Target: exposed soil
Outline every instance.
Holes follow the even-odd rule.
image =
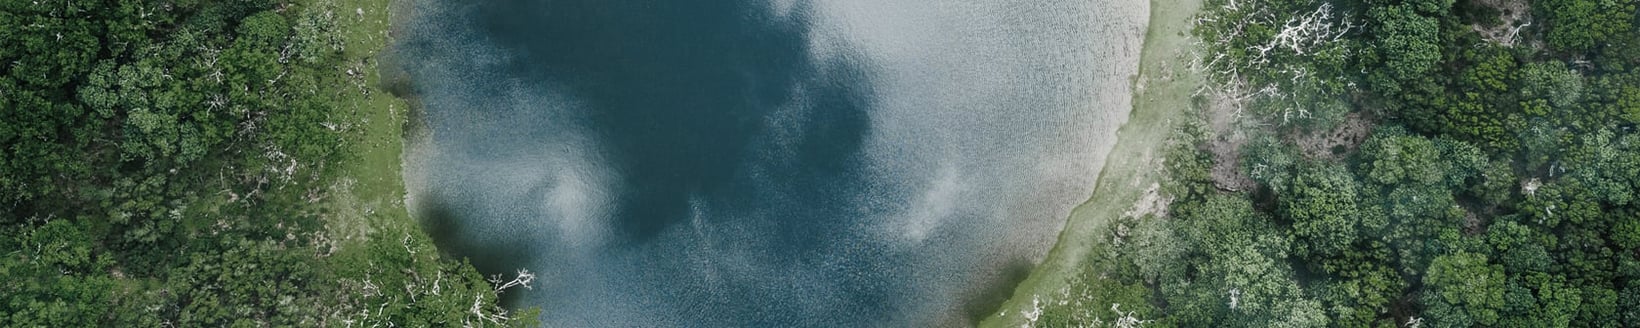
[[[1211,99],[1207,103],[1205,112],[1212,135],[1205,149],[1213,155],[1213,165],[1210,174],[1216,188],[1227,191],[1244,191],[1257,187],[1256,182],[1247,177],[1239,167],[1242,155],[1241,148],[1249,141],[1248,130],[1244,122],[1240,122],[1231,99]],[[1340,159],[1354,152],[1369,136],[1374,126],[1373,121],[1360,112],[1348,113],[1344,121],[1331,130],[1312,132],[1292,131],[1282,137],[1296,144],[1304,156],[1313,159]]]
[[[1356,151],[1360,144],[1366,140],[1373,128],[1373,122],[1358,112],[1348,113],[1344,122],[1332,130],[1307,133],[1294,132],[1285,137],[1295,142],[1301,151],[1307,158],[1318,159],[1338,159]]]
[[[1463,233],[1467,236],[1476,236],[1483,235],[1486,231],[1487,222],[1480,216],[1472,211],[1466,210],[1464,216]]]
[[[1214,97],[1206,103],[1204,110],[1212,136],[1208,144],[1208,150],[1213,156],[1213,166],[1210,173],[1211,178],[1218,189],[1229,191],[1238,191],[1249,190],[1256,187],[1256,182],[1243,174],[1239,168],[1242,146],[1248,142],[1248,135],[1236,126],[1239,120],[1239,115],[1233,99],[1223,99],[1219,97]]]
[[[1477,5],[1490,7],[1499,11],[1499,19],[1501,23],[1490,27],[1477,23],[1471,24],[1471,28],[1488,41],[1507,46],[1513,46],[1518,42],[1520,29],[1531,23],[1530,10],[1530,4],[1525,0],[1468,0]]]
[[[1123,216],[1129,218],[1141,218],[1147,215],[1152,215],[1157,218],[1164,218],[1168,216],[1168,210],[1173,198],[1162,195],[1159,190],[1160,184],[1153,181],[1143,192],[1140,197],[1133,205],[1133,207],[1126,211]]]

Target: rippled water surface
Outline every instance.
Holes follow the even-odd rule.
[[[513,305],[542,307],[542,320],[552,326],[836,326],[962,325],[987,311],[1051,247],[1069,207],[1087,197],[1100,163],[1128,109],[1128,84],[1144,14],[1111,1],[1011,0],[775,0],[411,0],[400,20],[399,54],[423,108],[425,128],[407,157],[407,179],[418,214],[444,246],[490,273],[524,268],[541,273],[535,289],[507,293]]]

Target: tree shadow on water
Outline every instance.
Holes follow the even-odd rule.
[[[424,229],[430,236],[440,251],[453,258],[469,261],[479,272],[487,277],[497,274],[509,275],[520,269],[524,263],[534,263],[537,256],[532,250],[529,241],[507,238],[471,238],[470,224],[474,224],[471,219],[462,217],[438,195],[422,195],[412,211]],[[514,309],[525,293],[520,292],[500,293],[500,302],[504,306]]]

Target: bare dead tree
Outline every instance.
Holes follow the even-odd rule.
[[[1231,107],[1237,119],[1243,117],[1249,104],[1258,100],[1273,100],[1274,111],[1261,113],[1274,115],[1263,119],[1286,124],[1294,119],[1311,117],[1311,112],[1295,95],[1306,90],[1314,90],[1314,86],[1327,77],[1318,76],[1306,66],[1291,60],[1313,57],[1322,52],[1337,50],[1346,54],[1350,51],[1341,40],[1350,33],[1359,30],[1360,26],[1335,12],[1333,4],[1322,1],[1311,10],[1300,12],[1275,12],[1258,0],[1231,0],[1195,19],[1194,25],[1217,30],[1212,40],[1197,40],[1198,50],[1197,59],[1189,63],[1190,69],[1205,74],[1211,82],[1196,92],[1195,96],[1208,95]],[[1248,41],[1244,31],[1253,26],[1279,26],[1279,31],[1272,36],[1248,46],[1236,46]],[[1254,77],[1246,73],[1266,74],[1274,72],[1288,77],[1281,80]]]
[[[501,280],[501,275],[497,274],[490,277],[489,281],[494,285],[494,293],[499,294],[511,288],[520,287],[527,289],[533,289],[531,284],[537,276],[525,269],[518,269],[513,279],[504,283]]]
[[[1146,323],[1153,321],[1154,320],[1142,320],[1135,317],[1136,311],[1127,311],[1125,312],[1119,309],[1120,305],[1121,304],[1113,303],[1111,307],[1112,312],[1116,313],[1117,317],[1112,324],[1112,327],[1119,328],[1134,328],[1141,327]]]

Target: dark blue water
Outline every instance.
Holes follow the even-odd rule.
[[[541,306],[544,322],[554,326],[881,326],[961,324],[980,314],[1050,246],[1068,207],[1085,196],[1114,127],[1126,113],[1124,95],[1114,40],[1130,23],[1098,23],[1097,7],[1085,3],[1045,4],[1027,0],[937,4],[909,1],[416,0],[402,23],[398,48],[421,103],[425,128],[409,155],[407,177],[419,215],[444,246],[490,273],[525,268],[542,274],[535,289],[507,293],[514,306]]]

